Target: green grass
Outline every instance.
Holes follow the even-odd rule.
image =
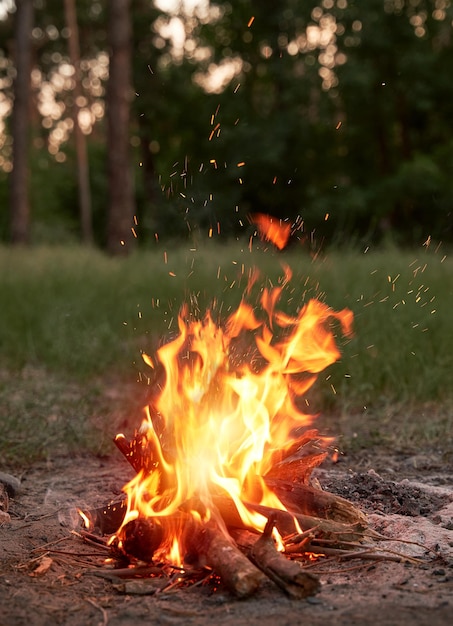
[[[139,352],[153,352],[160,343],[177,331],[177,314],[182,302],[189,301],[193,312],[203,312],[213,301],[216,315],[222,319],[238,304],[253,266],[260,268],[261,276],[253,292],[256,303],[262,286],[277,283],[283,274],[282,263],[292,267],[293,279],[283,291],[280,305],[292,313],[311,297],[319,297],[336,309],[348,307],[355,313],[355,332],[352,338],[337,337],[343,353],[341,361],[322,373],[309,397],[312,410],[332,417],[327,422],[333,433],[342,435],[351,443],[358,432],[363,445],[389,441],[399,445],[452,445],[453,369],[453,338],[451,318],[453,307],[453,261],[441,251],[422,247],[415,251],[383,250],[374,252],[334,251],[313,259],[303,247],[279,253],[235,244],[220,246],[209,243],[196,250],[181,245],[138,252],[126,259],[112,259],[97,251],[81,248],[0,249],[0,419],[2,426],[0,453],[4,463],[42,458],[50,454],[88,450],[101,453],[110,449],[110,440],[118,428],[137,426],[139,407],[147,390],[133,382],[147,371]]]

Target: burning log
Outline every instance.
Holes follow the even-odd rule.
[[[313,528],[313,517],[325,520],[333,520],[343,524],[358,525],[358,529],[365,529],[367,525],[365,515],[356,507],[344,498],[316,488],[311,487],[299,481],[305,479],[307,475],[319,463],[321,455],[314,455],[315,459],[309,456],[299,460],[304,463],[305,471],[296,484],[292,472],[294,468],[290,463],[282,462],[278,467],[278,472],[269,472],[264,478],[265,483],[278,497],[289,510],[301,517],[302,529]],[[148,470],[152,467],[157,467],[153,456],[148,449],[148,465],[143,467],[142,456],[138,451],[142,450],[143,443],[140,436],[136,436],[130,444],[123,435],[118,435],[114,440],[116,445],[138,474],[141,469]],[[290,450],[299,448],[307,443],[316,431],[308,431]],[[256,477],[252,482],[252,488],[260,489],[260,478]],[[291,476],[285,477],[282,470],[289,466]],[[323,524],[327,529],[330,525]],[[275,474],[281,475],[275,478]]]
[[[140,518],[129,522],[123,527],[122,549],[126,555],[132,556],[141,561],[148,563],[153,563],[154,554],[161,544],[164,536],[164,531],[159,520]]]
[[[322,463],[326,458],[328,454],[326,451],[318,452],[319,446],[323,446],[323,441],[316,429],[309,429],[301,434],[288,448],[284,448],[273,452],[271,463],[271,469],[267,472],[266,477],[273,479],[281,479],[294,482],[307,484],[310,478],[312,471]],[[313,452],[309,452],[309,450],[317,450]]]
[[[244,502],[247,508],[260,514],[269,519],[273,519],[280,535],[287,536],[299,532],[298,525],[302,531],[316,529],[317,535],[341,541],[360,541],[363,537],[363,533],[368,527],[360,510],[354,523],[344,523],[289,511],[249,502]],[[232,499],[225,494],[213,496],[213,501],[219,513],[227,527],[253,531],[255,531],[242,520]]]
[[[288,509],[299,514],[318,517],[327,520],[331,520],[345,524],[359,524],[365,528],[367,527],[366,517],[360,510],[351,503],[340,496],[303,484],[273,479],[266,476],[264,480],[266,484],[279,498]]]
[[[272,508],[267,506],[248,503],[247,506],[251,509],[263,515],[268,518],[275,518],[275,526],[282,536],[287,536],[293,534],[296,530],[295,520],[303,531],[316,529],[317,534],[334,539],[338,541],[360,541],[363,537],[363,533],[366,527],[359,522],[355,524],[346,524],[332,520],[328,520],[315,517]]]
[[[119,500],[113,501],[102,507],[90,510],[85,513],[89,523],[89,527],[97,530],[103,535],[110,535],[118,531],[124,519],[127,509],[127,502],[124,496]]]
[[[113,441],[119,450],[130,464],[137,474],[142,468],[144,463],[144,460],[141,455],[134,454],[131,444],[122,433],[116,435]],[[133,441],[136,441],[137,436],[136,434]]]
[[[130,443],[123,434],[118,434],[114,439],[114,443],[126,459],[130,464],[137,474],[141,471],[148,473],[158,466],[158,456],[152,448],[151,443],[142,433],[137,432]]]
[[[270,518],[261,536],[253,545],[248,553],[251,560],[276,584],[288,595],[294,599],[302,599],[314,595],[320,591],[320,583],[318,578],[310,573],[302,571],[299,563],[287,559],[284,555],[277,551],[272,535],[272,530],[274,526],[274,519]]]
[[[165,533],[164,525],[169,526],[184,525],[184,540],[187,557],[191,561],[196,560],[200,567],[209,567],[219,576],[227,587],[237,596],[241,598],[250,596],[256,591],[264,576],[238,548],[231,539],[212,522],[203,524],[195,522],[192,517],[184,513],[179,513],[169,518],[156,519],[140,518],[127,523],[122,530],[121,548],[117,538],[112,547],[112,554],[121,559],[132,557],[142,562],[153,564],[155,552],[159,549],[164,539]]]
[[[305,486],[299,486],[290,493],[292,497],[284,498],[277,488],[276,493],[289,510],[281,510],[250,502],[246,503],[249,509],[260,513],[269,519],[273,518],[279,533],[285,536],[298,532],[294,519],[303,531],[316,528],[317,533],[328,538],[333,538],[339,541],[353,541],[360,540],[368,526],[364,514],[350,503],[342,498],[333,494]],[[103,507],[91,510],[87,514],[94,528],[98,529],[103,534],[113,534],[119,529],[123,521],[127,508],[125,498],[119,501],[112,502]],[[215,494],[213,498],[213,502],[227,527],[251,530],[242,520],[232,499],[225,494]],[[303,502],[306,493],[310,495],[312,508]],[[310,510],[315,514],[299,513],[298,510]],[[187,503],[197,510],[197,503]]]
[[[232,541],[223,534],[221,530],[212,524],[206,524],[193,534],[190,541],[190,547],[198,556],[200,564],[209,566],[218,574],[227,587],[238,597],[243,598],[250,596],[257,590],[264,577],[260,570],[242,553]]]
[[[270,471],[266,475],[266,479],[279,479],[300,484],[308,484],[312,472],[315,468],[320,466],[323,461],[327,458],[328,454],[327,452],[320,452],[322,453],[313,454],[299,458],[296,458],[290,461],[288,460],[283,461],[272,467]]]

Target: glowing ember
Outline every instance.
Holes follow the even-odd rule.
[[[216,494],[228,494],[246,526],[262,531],[267,519],[246,507],[248,502],[286,509],[261,478],[271,469],[278,452],[294,444],[296,429],[307,428],[314,418],[298,410],[297,401],[313,384],[319,372],[340,358],[331,323],[338,321],[344,334],[351,333],[352,313],[348,310],[336,312],[318,300],[310,300],[294,317],[277,309],[283,286],[263,290],[258,312],[244,299],[222,328],[214,322],[209,311],[202,320],[192,320],[186,307],[180,312],[178,337],[158,350],[155,360],[144,355],[145,362],[153,368],[162,367],[165,373],[165,381],[153,406],[148,409],[137,438],[143,458],[142,468],[124,489],[127,495],[127,513],[115,540],[121,546],[127,539],[128,524],[147,519],[159,527],[159,544],[154,552],[157,558],[179,565],[185,552],[185,538],[192,524],[214,520],[220,528],[225,528],[215,505]],[[291,278],[288,270],[284,284]]]
[[[291,225],[278,219],[265,214],[256,213],[251,216],[251,222],[257,225],[259,234],[261,238],[274,244],[277,248],[281,250],[286,247],[291,233]]]

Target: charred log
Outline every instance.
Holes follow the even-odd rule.
[[[122,524],[127,510],[127,502],[125,496],[120,499],[110,502],[105,506],[84,512],[90,521],[90,527],[98,531],[103,535],[109,535],[118,531]]]
[[[131,556],[146,563],[152,563],[154,554],[161,544],[164,537],[164,531],[160,521],[152,518],[143,519],[142,517],[127,523],[122,530],[122,551],[129,557]]]

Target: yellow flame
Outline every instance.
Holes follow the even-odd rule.
[[[267,519],[247,508],[247,501],[283,509],[283,504],[267,487],[262,477],[271,469],[273,454],[292,445],[294,429],[311,425],[313,417],[302,412],[297,405],[297,398],[306,393],[316,379],[317,374],[340,357],[331,322],[337,320],[345,334],[351,333],[352,313],[348,310],[337,312],[318,300],[310,300],[294,317],[277,309],[283,286],[263,290],[258,313],[244,300],[222,328],[214,322],[209,311],[202,320],[192,320],[184,307],[178,318],[179,336],[159,349],[154,360],[144,355],[145,362],[152,367],[159,361],[165,371],[165,382],[152,410],[147,412],[140,433],[144,439],[144,451],[152,457],[152,471],[141,471],[125,488],[128,498],[128,510],[124,523],[139,517],[171,517],[191,505],[195,518],[206,520],[215,514],[214,493],[228,493],[246,524],[262,531]],[[175,525],[170,524],[173,535],[167,539],[167,559],[180,565],[183,546]],[[288,269],[284,284],[292,278]]]

